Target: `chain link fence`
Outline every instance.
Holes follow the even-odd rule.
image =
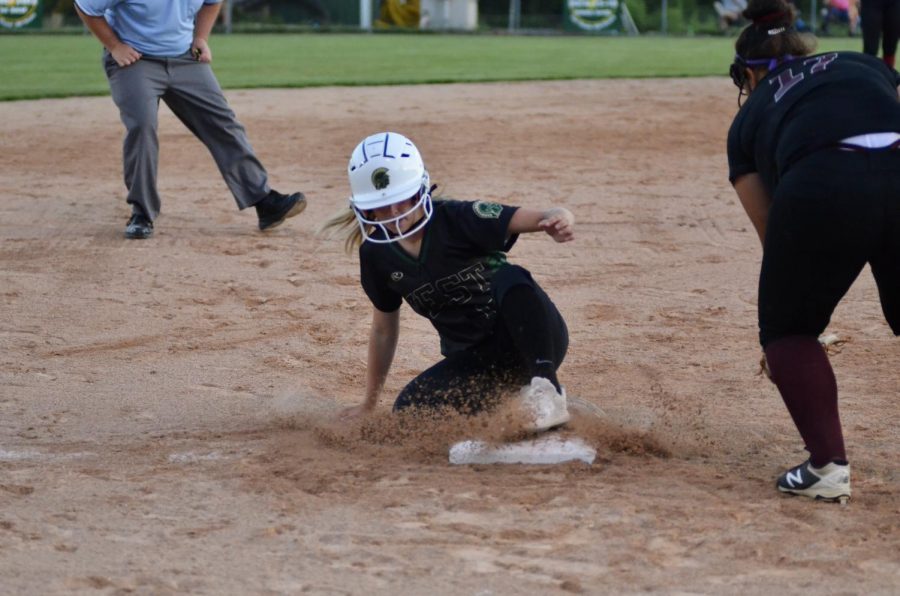
[[[551,34],[580,32],[585,33],[692,35],[734,35],[744,23],[739,19],[723,18],[723,11],[729,4],[745,0],[225,0],[220,21],[221,30],[240,32],[297,31],[422,30],[454,30]],[[74,0],[0,0],[0,30],[72,31],[82,26],[74,10]],[[797,0],[796,7],[801,17],[800,26],[816,31],[821,21],[822,0]],[[834,35],[847,35],[848,27],[840,25],[828,32]]]

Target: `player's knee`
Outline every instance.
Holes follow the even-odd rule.
[[[774,325],[760,325],[759,339],[761,347],[764,349],[773,342],[786,337],[797,336],[819,337],[825,330],[827,326],[827,320],[824,324],[812,324]]]

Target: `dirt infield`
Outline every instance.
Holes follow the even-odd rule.
[[[885,325],[868,269],[839,308],[828,330],[846,341],[833,356],[854,477],[854,499],[847,508],[781,496],[774,491],[775,474],[805,458],[801,443],[773,386],[758,375],[754,290],[761,248],[727,181],[724,140],[737,95],[727,78],[231,92],[229,97],[278,189],[307,191],[311,205],[301,217],[265,235],[256,231],[254,213],[237,211],[206,150],[164,108],[160,124],[162,213],[150,241],[122,240],[126,218],[120,163],[121,124],[109,97],[0,104],[0,349],[0,593],[329,594],[777,593],[888,594],[900,591],[900,400],[900,345]],[[581,413],[567,432],[586,438],[600,453],[594,465],[457,467],[447,464],[447,446],[462,437],[502,432],[502,419],[438,426],[394,420],[384,399],[376,416],[362,423],[337,424],[334,413],[361,400],[370,307],[358,283],[358,261],[312,233],[346,199],[345,163],[357,140],[380,129],[395,129],[416,140],[445,195],[536,206],[558,201],[576,213],[578,238],[565,246],[535,235],[520,240],[510,259],[531,269],[570,323],[571,348],[560,375],[570,394],[604,409],[603,420]],[[438,357],[437,337],[426,322],[404,307],[398,355],[387,387],[389,395]]]

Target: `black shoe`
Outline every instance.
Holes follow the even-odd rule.
[[[150,237],[153,232],[153,225],[152,221],[142,214],[138,213],[133,213],[126,226],[124,236],[128,239],[145,239]]]
[[[259,230],[266,230],[278,226],[288,218],[295,216],[302,212],[306,206],[306,200],[304,195],[300,192],[289,195],[285,195],[272,190],[267,196],[255,205],[259,220]]]

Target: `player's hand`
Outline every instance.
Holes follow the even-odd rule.
[[[198,62],[209,63],[212,61],[212,54],[207,42],[206,39],[200,38],[195,38],[192,44],[191,49],[192,55]]]
[[[554,208],[549,212],[547,217],[540,221],[538,225],[543,230],[557,242],[567,242],[574,239],[574,217],[571,212],[563,208]]]
[[[364,403],[344,409],[339,413],[338,418],[341,420],[350,420],[360,418],[366,416],[374,409],[375,405],[365,401]]]
[[[127,67],[137,62],[142,57],[141,53],[125,43],[121,43],[111,49],[110,53],[119,67]]]

